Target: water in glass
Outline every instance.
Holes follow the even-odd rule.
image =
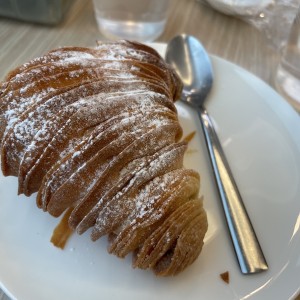
[[[111,39],[117,39],[121,38],[143,42],[148,41],[152,41],[161,35],[164,29],[167,17],[169,4],[169,0],[94,0],[95,14],[99,28],[105,36]]]

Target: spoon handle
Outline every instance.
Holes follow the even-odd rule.
[[[220,196],[229,230],[233,244],[242,273],[246,274],[257,273],[268,269],[268,266],[263,254],[250,220],[231,172],[227,161],[218,138],[213,126],[213,124],[205,108],[199,108],[199,114],[207,145],[210,156],[213,169]]]

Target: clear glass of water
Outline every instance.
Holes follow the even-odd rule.
[[[103,35],[110,39],[125,39],[143,42],[149,42],[154,40],[160,36],[164,30],[168,15],[168,11],[170,3],[170,0],[93,0],[96,18],[99,28]]]
[[[299,113],[300,111],[300,6],[292,25],[287,43],[283,46],[282,52],[281,59],[276,72],[275,83],[277,89],[291,104]]]

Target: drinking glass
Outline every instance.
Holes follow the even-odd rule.
[[[291,28],[287,42],[284,46],[282,50],[280,62],[277,68],[275,79],[275,85],[277,89],[291,104],[296,110],[300,112],[300,6],[291,27]]]
[[[149,42],[154,40],[161,35],[165,27],[168,15],[168,11],[170,0],[93,0],[95,14],[98,26],[103,35],[110,39],[120,39],[118,38],[133,40],[143,42]]]

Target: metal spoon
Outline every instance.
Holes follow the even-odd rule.
[[[269,269],[250,220],[224,154],[211,120],[206,110],[203,105],[206,97],[211,89],[213,81],[213,74],[210,60],[205,50],[201,44],[196,38],[186,35],[180,35],[171,40],[167,47],[166,56],[166,60],[175,70],[183,82],[184,86],[181,100],[190,104],[198,111],[213,169],[220,196],[232,241],[242,273],[247,274],[260,272]]]

